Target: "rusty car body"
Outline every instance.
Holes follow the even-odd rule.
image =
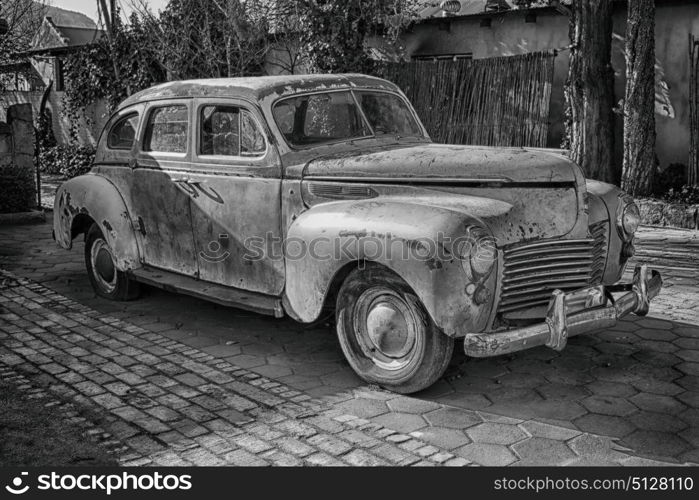
[[[388,81],[361,75],[306,75],[171,82],[140,92],[124,101],[105,126],[91,173],[65,182],[57,192],[54,214],[54,236],[59,245],[69,249],[77,235],[86,234],[85,258],[90,278],[98,295],[121,300],[134,298],[141,282],[278,317],[287,315],[301,322],[315,322],[327,308],[335,311],[339,341],[350,364],[362,378],[398,392],[413,392],[429,386],[444,373],[457,338],[463,341],[466,354],[483,358],[541,345],[563,350],[569,336],[609,326],[628,313],[644,314],[662,285],[659,274],[639,265],[631,283],[617,285],[633,252],[633,238],[640,219],[634,201],[614,186],[585,179],[580,168],[561,154],[544,150],[434,144],[401,90]]]

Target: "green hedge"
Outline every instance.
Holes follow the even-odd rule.
[[[20,168],[14,165],[8,165],[10,166],[0,167],[0,213],[12,213],[28,211],[36,207],[36,188],[33,170],[25,168]]]
[[[40,169],[43,173],[60,175],[68,179],[87,173],[91,168],[95,155],[95,148],[88,146],[78,146],[71,145],[67,146],[56,146],[48,148],[44,148],[40,151],[39,158]]]

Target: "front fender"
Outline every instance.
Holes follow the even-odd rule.
[[[451,246],[442,245],[467,234],[471,226],[485,227],[481,219],[457,210],[422,204],[415,200],[373,199],[331,202],[314,206],[299,216],[291,225],[286,235],[290,249],[303,247],[303,251],[288,250],[285,255],[287,275],[284,303],[288,314],[301,322],[311,322],[318,318],[332,284],[347,266],[355,267],[366,262],[375,262],[388,268],[400,276],[414,291],[437,326],[450,336],[482,331],[486,327],[491,307],[496,277],[495,266],[488,276],[480,278],[476,286],[486,287],[489,299],[481,305],[475,304],[473,281],[462,267],[461,260],[450,254]]]
[[[122,197],[114,185],[104,177],[94,174],[87,174],[67,181],[58,188],[55,200],[53,225],[56,242],[63,248],[70,249],[74,237],[81,232],[80,228],[84,226],[87,217],[99,225],[115,257],[117,269],[125,271],[140,267],[140,259],[135,234],[128,211]]]
[[[620,235],[617,227],[616,214],[620,203],[625,193],[614,185],[594,180],[587,180],[586,184],[590,199],[590,224],[603,220],[609,221],[607,260],[603,280],[603,284],[613,284],[622,278],[628,259],[623,252],[625,244]]]

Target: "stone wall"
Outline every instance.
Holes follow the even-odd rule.
[[[76,141],[79,145],[88,146],[95,146],[97,142],[102,129],[109,117],[106,104],[102,99],[95,103],[87,106],[76,128],[77,136]],[[47,110],[51,113],[53,133],[59,145],[67,145],[73,142],[70,133],[71,122],[66,112],[63,100],[65,92],[51,91],[47,103]],[[2,108],[15,104],[24,103],[30,104],[35,116],[39,116],[39,110],[43,92],[39,91],[9,91],[0,96],[0,120],[4,119]]]
[[[699,229],[699,205],[671,203],[655,200],[644,200],[636,200],[641,213],[642,223],[647,225],[656,226],[671,227],[687,229]]]
[[[36,207],[37,203],[36,192],[34,155],[35,151],[35,135],[32,108],[30,104],[18,104],[10,106],[5,110],[6,122],[0,121],[0,199],[0,211],[23,211]]]

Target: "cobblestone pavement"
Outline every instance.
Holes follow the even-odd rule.
[[[149,288],[138,302],[112,303],[94,296],[84,271],[81,242],[70,252],[55,248],[48,225],[0,228],[0,266],[61,294],[52,301],[76,301],[63,316],[82,308],[82,315],[106,331],[65,333],[66,325],[28,326],[39,330],[4,332],[12,339],[0,342],[8,355],[32,382],[48,387],[64,385],[80,392],[79,403],[86,404],[103,394],[122,398],[107,386],[131,378],[128,388],[158,404],[144,408],[128,403],[141,413],[119,415],[109,408],[107,425],[126,425],[137,434],[126,436],[106,428],[120,444],[125,442],[137,463],[163,456],[193,463],[254,463],[253,458],[276,462],[263,454],[285,453],[268,437],[271,448],[258,452],[236,444],[233,436],[221,438],[235,448],[209,461],[188,460],[166,437],[176,422],[192,421],[208,433],[185,438],[195,441],[192,449],[207,449],[199,440],[219,434],[178,409],[177,404],[199,405],[192,398],[212,395],[175,377],[190,374],[203,386],[225,387],[225,383],[214,383],[183,362],[168,360],[167,356],[183,356],[252,387],[282,384],[268,388],[314,398],[293,404],[313,407],[314,417],[341,434],[353,427],[336,419],[357,417],[363,426],[381,426],[381,432],[398,432],[405,443],[396,444],[367,430],[359,431],[380,441],[373,446],[394,446],[407,453],[416,440],[467,461],[485,465],[596,463],[649,463],[639,456],[674,462],[699,462],[699,271],[697,265],[699,238],[696,232],[642,228],[639,257],[661,269],[667,285],[646,318],[629,318],[608,331],[574,338],[562,353],[543,348],[481,361],[457,355],[444,378],[431,388],[409,399],[363,386],[344,361],[330,326],[305,327],[288,320],[276,320]],[[17,351],[52,335],[56,342],[71,342],[65,335],[80,335],[72,343],[93,342],[86,355],[102,357],[86,363],[99,374],[97,382],[60,362],[53,346],[34,361]],[[308,420],[255,400],[234,389],[229,393],[257,404],[249,409],[225,407],[253,421],[222,419],[228,431],[264,439],[249,428],[275,428],[274,421],[304,423]],[[150,373],[156,361],[119,351],[139,347],[161,361],[186,369],[184,374]],[[152,393],[152,376],[167,376],[173,387],[192,387],[198,394]],[[63,381],[41,367],[56,364],[86,379]],[[302,442],[314,449],[304,457],[288,457],[275,463],[313,463],[307,458],[326,451],[303,438]],[[77,384],[88,381],[104,393],[84,395]],[[153,353],[119,335],[128,335],[168,354]],[[142,442],[162,446],[162,450],[135,449],[128,441]],[[345,438],[351,447],[338,456],[368,450]],[[130,365],[121,366],[109,356],[130,357]],[[317,434],[335,436],[319,424],[311,424]],[[148,430],[136,420],[167,425]],[[246,450],[246,460],[236,460],[235,450]],[[31,284],[6,288],[13,291],[39,286]],[[218,410],[202,407],[219,419]],[[300,437],[277,429],[284,437]],[[116,379],[100,382],[105,374]],[[213,400],[223,401],[214,391]],[[31,375],[32,365],[40,373]]]

